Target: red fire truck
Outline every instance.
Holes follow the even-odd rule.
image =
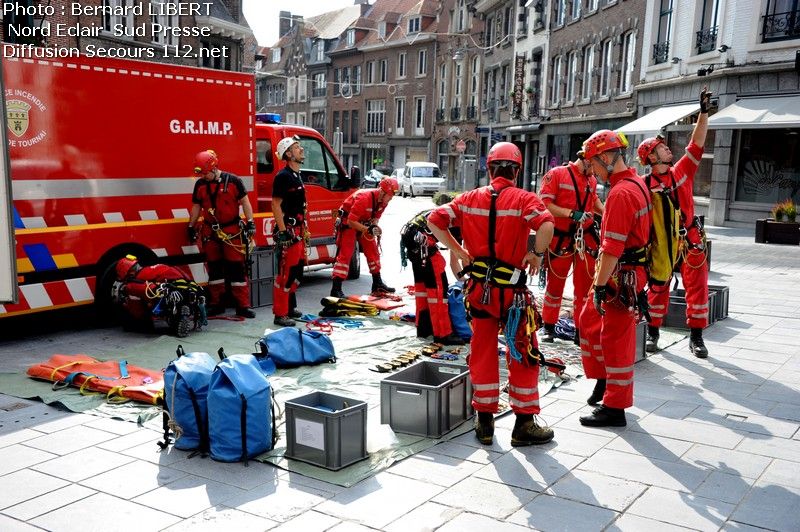
[[[241,176],[248,190],[257,220],[256,244],[270,246],[272,229],[271,194],[273,177],[283,166],[274,153],[278,141],[285,136],[299,135],[307,157],[301,173],[307,184],[311,241],[309,264],[331,263],[335,257],[334,222],[338,207],[354,185],[324,138],[313,129],[280,123],[277,116],[255,115],[253,75],[126,60],[79,58],[52,60],[7,58],[3,59],[8,126],[19,303],[0,305],[0,318],[93,303],[106,295],[105,288],[113,282],[113,262],[129,253],[146,263],[158,262],[181,266],[199,283],[207,280],[199,248],[185,240],[194,179],[191,172],[195,152],[212,148],[220,157],[220,168]]]

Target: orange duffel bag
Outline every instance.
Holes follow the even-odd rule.
[[[53,382],[53,389],[59,389],[68,386],[78,387],[82,394],[105,393],[109,402],[121,402],[132,400],[154,405],[160,404],[163,399],[163,389],[164,385],[162,372],[131,365],[124,360],[111,360],[102,362],[86,355],[54,355],[47,361],[30,367],[26,373],[31,377]]]

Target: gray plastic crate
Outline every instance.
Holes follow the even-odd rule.
[[[272,305],[273,301],[273,292],[274,278],[268,278],[266,279],[250,280],[250,295],[251,307],[256,308]]]
[[[676,328],[687,329],[686,320],[686,311],[687,305],[685,299],[685,289],[676,289],[670,295],[669,308],[663,322],[664,326]],[[712,324],[718,319],[716,304],[717,292],[709,290],[709,313],[708,326]]]
[[[395,432],[438,438],[473,415],[471,403],[472,387],[467,366],[428,361],[421,361],[381,381],[381,423],[390,425]]]
[[[640,321],[636,326],[636,341],[635,362],[638,362],[642,360],[647,356],[646,349],[646,345],[647,321]]]
[[[252,280],[260,280],[275,277],[274,252],[272,248],[258,248],[252,252],[251,257],[253,262],[252,267]]]
[[[709,285],[709,292],[712,292],[716,294],[716,299],[715,303],[716,311],[716,316],[714,321],[724,319],[728,317],[730,292],[728,286],[716,285]]]
[[[366,444],[367,402],[356,400],[319,391],[285,402],[287,441],[285,457],[320,466],[330,470],[338,470],[367,457]]]

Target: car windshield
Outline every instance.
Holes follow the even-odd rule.
[[[440,177],[440,171],[438,167],[411,167],[411,177]]]

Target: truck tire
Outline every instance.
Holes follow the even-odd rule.
[[[356,244],[355,249],[350,261],[349,269],[347,277],[348,280],[354,280],[360,278],[360,274],[361,254],[358,244]]]

